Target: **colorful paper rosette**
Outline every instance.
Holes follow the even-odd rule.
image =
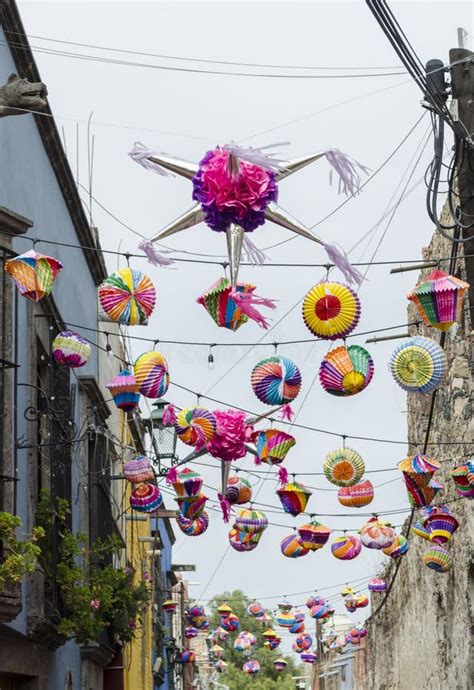
[[[274,669],[278,672],[283,672],[286,668],[288,666],[288,662],[282,657],[275,659],[273,663]]]
[[[251,375],[251,383],[254,393],[261,402],[271,405],[281,405],[291,403],[297,396],[301,387],[302,379],[300,371],[296,364],[291,360],[285,357],[274,355],[274,356],[261,360],[254,368]]]
[[[206,446],[208,451],[212,456],[224,461],[229,462],[239,459],[245,456],[247,452],[246,445],[248,432],[247,417],[246,413],[233,409],[213,410],[216,421],[216,432]]]
[[[456,486],[456,492],[459,496],[467,498],[474,498],[474,461],[469,461],[464,464],[457,467],[451,471],[451,476]]]
[[[445,332],[456,322],[460,320],[464,295],[469,288],[469,284],[440,270],[436,269],[424,280],[414,288],[407,298],[414,303],[425,324]]]
[[[195,663],[196,659],[196,655],[195,652],[189,649],[187,649],[182,651],[179,657],[179,662],[182,664],[190,664]]]
[[[324,390],[333,395],[343,397],[351,396],[361,392],[368,386],[372,379],[374,371],[374,365],[372,357],[366,349],[357,345],[337,347],[329,352],[322,361],[319,371],[319,379]]]
[[[340,504],[346,507],[357,508],[364,507],[370,504],[374,497],[374,488],[369,479],[364,481],[350,486],[344,486],[339,489],[337,497]]]
[[[423,563],[429,568],[441,573],[446,573],[452,568],[452,561],[449,552],[440,546],[434,545],[423,554]]]
[[[294,534],[290,534],[282,539],[280,545],[281,553],[285,556],[289,558],[298,558],[305,555],[309,553],[309,549],[303,547],[302,543],[298,535]]]
[[[185,468],[182,470],[177,470],[177,479],[173,483],[173,488],[178,498],[194,498],[199,496],[204,481],[202,476],[197,472],[189,468]]]
[[[387,590],[388,585],[386,580],[382,578],[371,578],[368,583],[368,587],[369,591],[374,592],[382,592]]]
[[[198,494],[197,496],[187,497],[178,497],[174,499],[178,504],[181,515],[189,520],[194,520],[202,515],[208,498],[203,494]]]
[[[314,551],[323,547],[327,542],[331,533],[331,529],[314,520],[309,523],[301,526],[298,529],[298,534],[304,548]]]
[[[118,270],[107,277],[98,290],[99,303],[103,318],[129,326],[138,325],[146,325],[155,305],[156,297],[156,290],[149,277],[138,270],[127,267]]]
[[[79,368],[85,366],[89,359],[91,352],[91,347],[85,338],[78,333],[70,330],[66,330],[58,334],[54,339],[52,345],[52,354],[57,363],[70,368]]]
[[[234,291],[230,282],[227,278],[222,277],[211,286],[205,293],[198,297],[197,302],[203,306],[218,326],[234,331],[249,320],[249,316],[245,312],[247,311],[241,300],[242,298],[251,304],[253,300],[257,303],[270,306],[271,302],[257,297],[254,294],[256,287],[250,284],[238,282]],[[267,327],[265,318],[251,306],[252,311],[250,312],[262,327]]]
[[[343,535],[345,536],[338,537],[332,542],[331,547],[332,555],[336,558],[342,560],[351,560],[355,558],[360,554],[362,547],[360,539],[353,535]]]
[[[442,545],[450,541],[454,533],[459,528],[459,523],[456,517],[448,510],[440,510],[436,508],[425,518],[423,525],[429,532],[430,540],[436,544]]]
[[[342,448],[329,452],[323,463],[323,472],[328,481],[337,486],[344,487],[356,485],[363,476],[365,469],[365,464],[361,456],[355,451],[349,448]]]
[[[125,412],[129,412],[137,408],[139,403],[140,397],[139,387],[134,374],[127,370],[122,370],[119,374],[110,381],[106,386],[109,390],[117,407]]]
[[[244,552],[253,551],[258,545],[262,534],[261,532],[255,533],[251,533],[239,530],[234,527],[230,531],[228,536],[231,547],[238,552]]]
[[[235,526],[238,531],[245,532],[252,534],[260,534],[268,528],[268,519],[262,511],[253,510],[244,508],[238,511],[235,521]]]
[[[215,433],[217,425],[215,415],[211,412],[204,408],[198,407],[184,408],[178,412],[175,427],[178,438],[184,443],[194,447],[199,450],[205,446],[213,437]]]
[[[130,504],[133,509],[139,512],[151,513],[157,510],[163,503],[163,498],[159,489],[157,486],[148,482],[144,482],[137,485],[133,490],[130,497]]]
[[[209,525],[209,517],[207,512],[203,511],[201,515],[193,520],[183,517],[179,510],[176,515],[176,521],[179,528],[186,536],[200,536],[206,531]]]
[[[257,457],[258,461],[273,465],[281,464],[289,451],[295,445],[296,441],[292,435],[276,428],[271,428],[254,432],[252,439],[256,447]]]
[[[385,555],[395,559],[401,556],[406,554],[409,549],[409,542],[404,535],[400,534],[396,535],[393,541],[390,546],[381,549]]]
[[[393,542],[395,538],[395,531],[389,523],[375,516],[374,516],[360,529],[360,538],[362,543],[365,547],[378,550],[389,547]]]
[[[242,505],[250,501],[252,497],[252,488],[250,482],[246,479],[238,475],[234,475],[229,477],[227,481],[226,498],[232,505]]]
[[[284,512],[291,514],[292,516],[296,516],[305,511],[309,499],[312,494],[303,484],[296,482],[291,483],[284,483],[276,492],[282,505]]]
[[[54,281],[63,267],[62,263],[58,260],[52,257],[38,253],[34,249],[15,257],[9,260],[5,263],[5,271],[10,274],[18,289],[20,294],[32,301],[37,302],[47,295],[51,293]]]
[[[307,294],[304,300],[302,309],[304,322],[313,335],[322,338],[332,340],[346,337],[356,327],[360,317],[361,310],[359,297],[352,289],[343,284],[335,282],[323,282],[315,285]]]
[[[447,364],[446,356],[442,348],[433,340],[420,336],[415,336],[401,343],[392,354],[389,364],[390,371],[397,384],[404,390],[410,393],[417,393],[426,394],[436,389],[442,382],[446,374]]]
[[[139,356],[135,362],[134,367],[134,373],[139,390],[144,397],[151,398],[159,398],[165,395],[168,388],[170,379],[168,365],[167,361],[162,354],[156,351],[150,351]]]
[[[147,456],[137,456],[136,457],[124,463],[124,475],[126,480],[133,484],[137,484],[149,481],[153,481],[154,477],[154,473],[152,468],[151,461]]]
[[[254,675],[260,672],[260,663],[256,660],[249,660],[243,664],[243,672],[249,675]]]

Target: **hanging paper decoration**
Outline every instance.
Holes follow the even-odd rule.
[[[363,545],[368,548],[379,550],[391,546],[395,538],[395,532],[389,523],[379,518],[374,516],[360,529],[360,537]]]
[[[317,620],[323,620],[330,615],[330,610],[326,601],[322,598],[318,598],[315,604],[311,607],[309,612],[311,617]]]
[[[361,595],[357,597],[357,608],[363,608],[367,606],[369,602],[368,598],[364,595]]]
[[[224,651],[224,650],[220,645],[216,644],[214,644],[209,648],[209,652],[212,657],[217,660],[218,659],[223,655]]]
[[[177,602],[176,602],[171,599],[168,599],[163,602],[162,606],[164,611],[167,613],[171,615],[175,613],[177,606]]]
[[[209,525],[209,518],[208,514],[205,510],[200,516],[192,520],[187,518],[183,517],[181,513],[177,512],[176,517],[176,521],[179,528],[186,536],[199,536],[205,532]]]
[[[267,641],[270,640],[275,639],[279,636],[278,635],[272,628],[270,628],[265,631],[264,631],[262,635]]]
[[[448,572],[452,566],[452,561],[448,551],[439,546],[433,546],[423,554],[423,563],[429,568],[441,573]]]
[[[374,592],[381,592],[386,591],[388,586],[386,580],[382,578],[371,578],[368,583],[368,587],[369,591]]]
[[[355,595],[355,593],[353,589],[347,586],[341,591],[341,596],[344,597],[350,596],[351,595]]]
[[[390,370],[394,379],[403,390],[413,393],[429,393],[438,387],[442,382],[446,373],[447,363],[446,356],[442,349],[435,341],[419,336],[415,336],[400,344],[392,354],[389,365]]]
[[[188,623],[193,626],[200,630],[206,628],[208,624],[208,620],[205,611],[204,607],[198,605],[194,605],[190,607],[186,613],[186,618]]]
[[[382,549],[383,553],[388,556],[395,559],[401,556],[406,554],[409,548],[409,542],[404,535],[400,534],[401,535],[396,535],[391,545]]]
[[[331,533],[331,530],[327,527],[314,520],[313,521],[298,528],[298,533],[303,546],[303,547],[313,551],[317,550],[323,547],[328,540]]]
[[[304,620],[299,620],[301,621],[295,621],[295,623],[289,628],[289,632],[293,634],[297,634],[304,633],[305,631],[305,625]]]
[[[190,520],[194,520],[201,516],[204,510],[206,504],[207,498],[204,494],[200,494],[192,497],[178,497],[174,499],[178,504],[182,516]]]
[[[423,525],[429,532],[430,540],[436,544],[442,545],[448,542],[459,526],[459,523],[456,517],[452,514],[450,510],[443,506],[432,508],[432,510],[424,521]]]
[[[225,410],[215,410],[213,413],[216,420],[216,432],[206,446],[211,455],[224,461],[232,461],[244,457],[247,451],[245,447],[245,443],[247,439],[248,428],[246,422],[246,414],[237,410],[229,409]]]
[[[264,614],[266,609],[258,602],[255,601],[250,604],[247,608],[247,612],[252,616],[256,618],[261,618]]]
[[[108,276],[98,289],[99,304],[103,314],[103,318],[129,326],[138,325],[146,325],[155,305],[156,297],[156,290],[149,277],[138,270],[127,267],[120,269]]]
[[[229,543],[236,551],[243,552],[254,550],[258,545],[262,534],[261,532],[255,533],[251,533],[239,530],[234,527],[229,531]]]
[[[350,594],[344,598],[344,605],[347,611],[351,613],[355,612],[357,610],[358,606],[358,597],[354,594]]]
[[[264,513],[260,511],[245,508],[238,511],[235,521],[235,526],[237,530],[251,534],[260,534],[268,528],[268,519]]]
[[[252,644],[247,632],[242,630],[242,633],[238,636],[234,642],[234,649],[239,652],[247,651],[251,648]]]
[[[351,396],[359,393],[367,387],[372,379],[374,371],[374,364],[371,356],[367,350],[357,345],[337,347],[329,352],[322,361],[319,371],[319,377],[322,387],[329,393],[336,396]]]
[[[270,325],[263,315],[255,308],[259,305],[274,309],[275,305],[274,301],[254,295],[256,286],[246,283],[237,283],[235,290],[228,279],[223,277],[218,280],[202,295],[196,301],[204,306],[217,325],[235,331],[250,319],[256,321],[260,327],[267,329]]]
[[[456,493],[460,496],[467,498],[474,498],[474,461],[469,461],[464,464],[457,467],[451,471],[451,475],[456,486]]]
[[[58,334],[54,339],[52,345],[52,353],[57,363],[72,368],[79,368],[87,364],[89,358],[91,353],[91,348],[88,342],[80,334],[70,330],[66,330]]]
[[[305,635],[300,635],[296,638],[295,643],[298,647],[304,651],[306,651],[310,649],[313,643],[313,638],[308,634],[303,634]]]
[[[223,602],[217,609],[217,612],[221,618],[225,618],[227,617],[233,612],[231,607],[230,606],[227,602]]]
[[[256,447],[257,457],[258,461],[271,465],[278,465],[282,463],[290,449],[295,445],[296,441],[292,435],[275,428],[268,429],[254,432],[252,439]]]
[[[288,664],[288,662],[283,658],[281,657],[276,659],[273,663],[274,667],[277,672],[283,672],[286,668]]]
[[[350,486],[344,486],[340,488],[337,494],[337,497],[340,504],[346,507],[357,508],[364,507],[370,504],[374,497],[374,488],[369,479],[364,481]]]
[[[250,482],[246,479],[237,475],[233,475],[228,478],[227,482],[226,497],[230,504],[235,505],[241,505],[250,501],[252,497],[252,488]]]
[[[130,504],[133,509],[140,512],[150,513],[155,511],[163,504],[163,498],[159,489],[156,485],[146,482],[137,485],[133,490],[130,497]]]
[[[282,539],[280,547],[282,554],[287,557],[292,558],[298,558],[305,555],[309,553],[309,549],[303,547],[301,540],[299,536],[295,534],[290,534]]]
[[[113,379],[106,385],[109,390],[117,407],[125,412],[130,412],[138,407],[140,396],[139,388],[134,374],[127,370],[123,370]]]
[[[178,498],[194,498],[200,495],[201,489],[204,481],[202,476],[197,472],[189,468],[185,468],[185,469],[177,471],[177,479],[173,482],[173,486]]]
[[[228,667],[228,664],[222,659],[218,659],[214,667],[219,673],[222,673],[226,671]]]
[[[360,553],[362,546],[360,539],[353,535],[345,535],[341,537],[337,537],[331,544],[331,551],[333,556],[341,560],[351,560],[357,557]]]
[[[179,658],[179,662],[183,664],[190,664],[195,663],[196,659],[196,655],[194,651],[187,649],[182,651],[180,656]]]
[[[440,270],[436,269],[406,297],[414,303],[425,324],[446,332],[454,323],[460,320],[464,295],[469,288],[469,284]]]
[[[153,481],[154,477],[154,473],[151,464],[151,460],[145,456],[137,456],[124,464],[124,475],[126,480],[134,484],[138,484],[144,482]]]
[[[5,269],[10,275],[14,281],[21,295],[35,302],[37,302],[47,295],[51,293],[54,281],[58,273],[62,270],[63,266],[60,261],[52,257],[38,253],[33,250],[31,250],[23,254],[9,260],[5,264]]]
[[[279,497],[280,501],[285,512],[291,514],[292,516],[296,516],[305,511],[309,499],[312,494],[303,484],[295,482],[283,484],[276,492]]]
[[[249,675],[253,675],[257,674],[260,670],[260,665],[258,661],[256,660],[250,660],[246,662],[245,662],[243,666],[243,672]]]
[[[194,447],[198,450],[202,449],[214,436],[216,429],[216,419],[213,413],[201,407],[194,407],[180,410],[177,415],[175,427],[178,438],[184,443]]]
[[[254,368],[251,375],[251,383],[254,393],[261,402],[271,405],[283,405],[292,402],[297,396],[300,390],[302,380],[300,371],[293,361],[285,357],[274,356],[261,360]]]
[[[199,632],[199,631],[196,627],[192,626],[186,626],[184,631],[185,639],[192,639],[198,636]]]
[[[357,484],[364,474],[365,468],[365,464],[361,456],[354,450],[347,448],[340,448],[329,453],[326,457],[323,464],[323,472],[329,482],[338,486],[352,486]]]
[[[134,367],[134,372],[139,391],[144,397],[151,398],[159,398],[165,395],[169,385],[169,376],[168,363],[162,354],[156,351],[152,351],[140,355],[135,362]]]
[[[292,627],[296,622],[294,614],[289,610],[282,610],[280,609],[276,617],[276,621],[279,626],[283,628],[288,629]]]
[[[307,327],[315,336],[326,339],[333,340],[346,337],[358,324],[361,310],[359,297],[352,289],[340,283],[334,282],[323,282],[315,285],[307,294],[303,302],[303,318]]]
[[[418,455],[414,456],[409,456],[398,464],[398,468],[402,472],[406,486],[409,500],[411,504],[419,507],[429,505],[441,487],[433,479],[433,474],[442,466],[437,460],[425,455]]]
[[[417,522],[412,525],[411,530],[412,532],[421,538],[426,539],[426,540],[430,541],[430,533],[428,529],[423,526],[420,522]]]
[[[237,615],[233,614],[234,613],[229,613],[229,615],[221,620],[221,626],[228,632],[235,632],[240,626],[240,621]]]
[[[300,656],[301,661],[305,663],[314,664],[317,660],[317,656],[315,653],[311,652],[303,652]]]
[[[340,268],[348,281],[360,282],[363,276],[350,265],[345,254],[332,245],[326,244],[306,228],[292,218],[276,204],[278,193],[278,182],[311,163],[324,157],[341,178],[343,192],[353,194],[358,191],[360,184],[359,168],[366,172],[366,168],[336,149],[285,162],[272,157],[257,149],[245,148],[234,143],[218,146],[208,151],[198,165],[193,163],[173,158],[148,149],[138,141],[128,155],[145,169],[164,175],[169,171],[192,181],[193,198],[197,203],[175,221],[151,238],[151,242],[160,241],[173,234],[183,231],[204,221],[213,231],[226,233],[232,287],[236,288],[243,244],[253,256],[258,257],[261,253],[246,236],[268,220],[323,246],[330,261]]]

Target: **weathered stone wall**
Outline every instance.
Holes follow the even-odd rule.
[[[474,685],[474,667],[471,653],[473,617],[474,583],[473,543],[474,539],[473,502],[463,499],[448,504],[461,523],[448,547],[454,566],[447,574],[439,574],[423,565],[422,556],[429,542],[410,533],[410,551],[403,559],[390,596],[378,614],[376,609],[383,596],[372,600],[372,615],[368,622],[369,652],[369,689],[375,690],[466,690]],[[473,344],[470,305],[466,297],[461,323],[448,331],[445,347],[449,367],[447,377],[437,392],[429,440],[438,444],[428,446],[427,453],[444,463],[435,477],[445,486],[442,498],[448,501],[457,498],[449,470],[473,456],[473,446],[460,444],[473,441]],[[428,423],[431,395],[408,395],[408,438],[420,440],[418,447],[410,446],[410,453],[421,453]],[[424,259],[450,256],[451,244],[436,232],[429,247],[424,250]],[[434,329],[421,327],[419,333],[439,342],[440,333]],[[383,574],[390,583],[397,563],[391,560]],[[462,278],[464,273],[464,258],[457,262],[454,273]],[[417,320],[419,314],[410,306],[409,321]],[[444,262],[440,268],[448,271],[448,263]],[[440,445],[447,442],[460,441],[455,445]],[[422,272],[423,279],[433,269]]]

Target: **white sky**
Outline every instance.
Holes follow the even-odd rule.
[[[143,235],[150,236],[191,205],[191,184],[180,178],[160,178],[134,164],[126,155],[136,139],[157,150],[196,161],[213,145],[235,139],[259,145],[289,140],[292,144],[283,151],[289,157],[337,146],[374,170],[385,159],[420,116],[421,91],[406,76],[341,79],[271,79],[193,74],[104,64],[37,53],[37,60],[59,128],[63,126],[71,165],[76,171],[76,125],[79,121],[80,182],[88,186],[86,121],[93,110],[91,132],[95,137],[93,193],[104,206]],[[28,34],[159,54],[247,62],[321,66],[402,68],[364,2],[195,2],[19,2]],[[375,574],[380,557],[366,548],[354,562],[337,561],[327,548],[297,560],[283,558],[278,543],[290,530],[270,526],[256,551],[242,555],[230,549],[203,598],[238,587],[255,598],[278,594],[267,603],[274,605],[286,594],[316,589]],[[195,299],[223,273],[221,267],[179,263],[177,270],[161,270],[138,260],[131,264],[146,271],[157,285],[158,305],[147,329],[135,328],[131,334],[155,338],[212,342],[255,342],[264,334],[251,322],[234,334],[218,328]],[[297,420],[303,424],[348,434],[404,440],[406,397],[391,379],[386,366],[395,343],[368,345],[375,359],[375,378],[366,391],[348,400],[330,397],[316,382]],[[206,347],[162,347],[169,360],[173,380],[194,390],[258,412],[264,409],[250,389],[249,374],[256,361],[273,353],[272,346],[256,348],[217,385],[213,385],[246,350],[214,348],[215,371],[208,371]],[[350,248],[381,218],[428,125],[427,117],[398,154],[362,193],[316,230],[321,237]],[[449,48],[456,46],[458,25],[474,33],[471,2],[391,2],[391,6],[423,62],[435,57],[447,61]],[[390,276],[388,267],[372,267],[361,290],[362,314],[359,331],[406,323],[406,294],[417,278],[415,273]],[[328,165],[320,161],[280,185],[280,203],[308,227],[341,202],[336,186],[328,186]],[[433,231],[424,209],[424,186],[420,186],[401,206],[381,245],[376,260],[417,259]],[[322,269],[268,267],[241,270],[240,278],[257,283],[259,294],[279,300],[276,321],[322,277]],[[227,547],[227,529],[217,514],[211,513],[211,525],[204,536],[192,540],[178,533],[173,562],[196,564],[198,585],[190,590],[198,597]],[[297,444],[285,461],[289,472],[319,472],[327,452],[341,445],[337,438],[298,429]],[[293,408],[297,410],[319,368],[327,344],[279,347],[279,353],[292,357],[302,368],[303,389]],[[225,239],[203,226],[171,238],[168,244],[178,249],[219,255],[225,253]],[[103,248],[135,252],[138,240],[93,204],[93,221],[99,227]],[[380,443],[348,441],[365,459],[367,470],[394,466],[404,455],[405,447]],[[325,261],[323,250],[299,237],[270,252],[272,262]],[[379,488],[369,510],[389,510],[408,505],[401,479]],[[297,306],[267,338],[268,342],[309,337]],[[319,513],[348,513],[337,501],[335,492],[315,490],[307,508]],[[294,236],[268,223],[251,237],[260,248]],[[353,511],[353,516],[318,518],[332,528],[355,530],[366,520]],[[385,227],[384,221],[367,247],[367,240],[351,254],[352,260],[369,260]],[[207,483],[217,487],[220,471],[217,461],[206,457],[202,470]],[[167,398],[181,406],[195,403],[195,398],[171,386]],[[277,506],[273,479],[263,486],[257,500]],[[334,488],[322,477],[298,477],[311,487]],[[412,181],[419,180],[431,156],[429,144]],[[375,485],[397,478],[397,472],[369,475]],[[301,524],[303,519],[269,515],[269,519],[286,525]],[[130,60],[150,63],[153,59],[131,55]],[[32,37],[32,46],[52,46]],[[107,258],[110,269],[117,268],[116,257]],[[136,354],[152,348],[136,343]],[[71,51],[90,53],[90,49],[70,46]],[[294,603],[304,602],[305,596],[290,597]],[[398,516],[392,520],[397,526],[404,520]]]

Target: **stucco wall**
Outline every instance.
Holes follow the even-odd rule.
[[[403,560],[390,597],[381,611],[372,615],[368,622],[369,656],[369,688],[379,690],[465,690],[472,687],[474,676],[471,647],[473,616],[473,538],[474,534],[473,505],[467,498],[449,504],[461,525],[448,546],[454,567],[446,574],[439,574],[423,565],[422,555],[430,543],[410,533],[410,550]],[[449,331],[445,349],[449,367],[446,379],[438,390],[430,438],[432,442],[455,441],[472,442],[474,425],[472,415],[473,393],[472,328],[467,298],[461,323]],[[456,497],[449,470],[472,456],[472,445],[430,445],[428,453],[444,463],[436,477],[445,486],[442,498],[449,500]],[[423,439],[427,425],[430,397],[410,395],[408,399],[408,438]],[[436,233],[424,254],[425,259],[450,256],[450,244]],[[439,331],[423,327],[419,333],[439,341]],[[396,562],[390,562],[383,574],[390,582]],[[409,308],[409,321],[417,319],[416,311]],[[461,268],[461,278],[464,263],[462,259],[457,265],[456,272]],[[372,610],[376,609],[379,600],[372,601]],[[410,448],[412,453],[421,452],[421,448]]]

